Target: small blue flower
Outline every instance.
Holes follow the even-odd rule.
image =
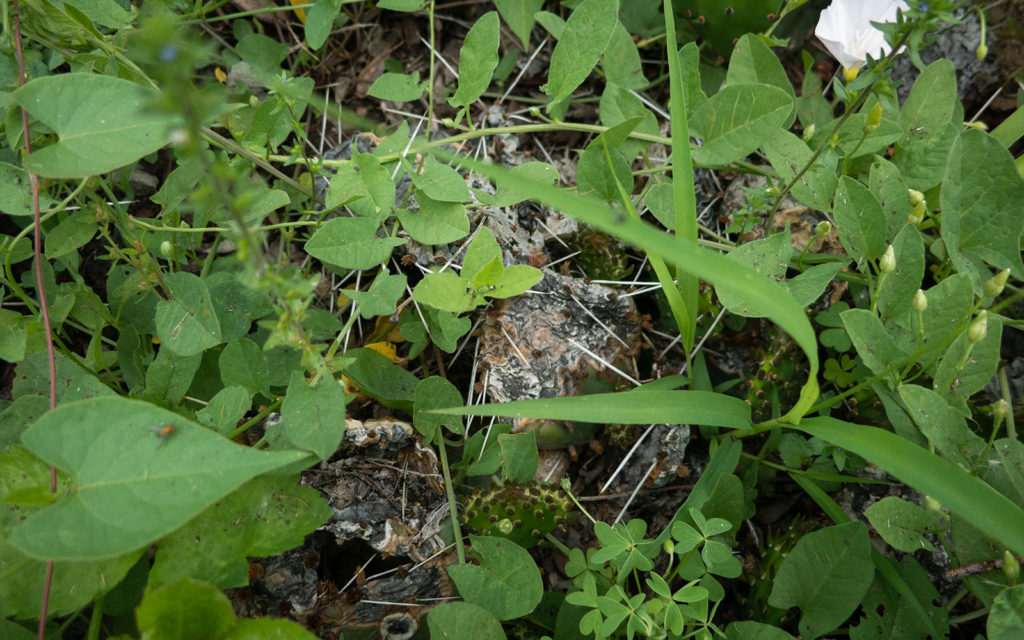
[[[162,62],[167,63],[173,62],[178,56],[178,50],[176,46],[172,45],[165,45],[160,51],[159,57]]]

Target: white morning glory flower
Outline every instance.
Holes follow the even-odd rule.
[[[844,75],[848,82],[857,76],[857,71],[866,64],[868,54],[876,60],[891,52],[891,47],[885,40],[885,34],[872,25],[871,21],[883,23],[895,22],[898,10],[909,10],[909,5],[903,0],[833,0],[828,8],[822,11],[814,33],[828,50],[832,56],[838,60],[844,69]]]

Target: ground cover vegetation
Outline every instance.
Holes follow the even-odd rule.
[[[4,5],[0,227],[0,636],[7,638],[729,638],[1024,638],[1024,451],[1014,427],[1021,414],[1021,262],[1024,108],[992,121],[991,99],[968,116],[952,60],[922,58],[930,43],[969,19],[981,24],[976,56],[985,59],[990,39],[1019,36],[1013,9],[930,2],[814,2],[783,0],[724,2],[329,0],[284,3],[87,0],[25,0]],[[998,92],[1016,93],[1015,69]]]

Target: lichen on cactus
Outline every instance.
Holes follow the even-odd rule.
[[[529,485],[508,484],[502,487],[476,490],[465,502],[461,517],[462,523],[472,528],[482,535],[493,535],[507,538],[525,549],[534,546],[547,534],[574,515],[571,511],[572,503],[559,487],[546,483],[536,483]]]

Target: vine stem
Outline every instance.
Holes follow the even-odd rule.
[[[49,374],[50,410],[56,409],[56,378],[54,344],[46,299],[45,284],[43,279],[41,241],[41,216],[38,178],[33,172],[27,170],[30,179],[33,204],[34,239],[33,247],[36,270],[36,283],[46,343]],[[20,16],[20,0],[13,0],[13,20],[14,42],[18,65],[18,87],[24,86],[25,82],[24,56],[21,44]],[[45,639],[47,609],[54,568],[53,560],[47,562],[40,608],[40,615],[37,628],[37,638],[41,640]],[[23,106],[21,111],[26,156],[31,153],[30,132],[27,112]],[[57,488],[56,466],[50,465],[50,492],[55,495]]]

